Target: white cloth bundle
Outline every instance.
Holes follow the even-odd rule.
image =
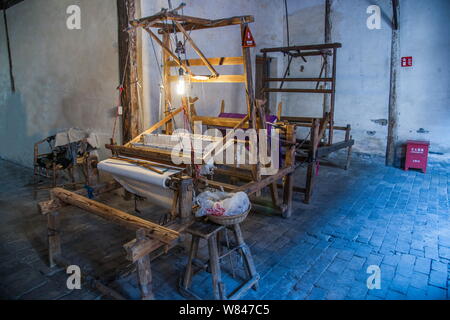
[[[235,193],[217,192],[213,192],[207,191],[202,193],[196,198],[196,202],[200,207],[196,214],[197,218],[198,217],[209,215],[222,216],[231,216],[238,215],[242,214],[248,210],[250,206],[250,201],[246,193],[242,192]]]

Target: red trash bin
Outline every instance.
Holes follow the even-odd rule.
[[[405,171],[407,171],[411,168],[416,169],[421,169],[426,174],[428,155],[429,147],[430,143],[427,141],[416,141],[410,140],[406,142],[406,152]]]

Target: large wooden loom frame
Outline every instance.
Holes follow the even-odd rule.
[[[334,117],[335,113],[337,50],[342,47],[342,43],[330,43],[326,44],[295,46],[271,48],[262,49],[264,65],[263,74],[263,92],[268,100],[267,94],[271,93],[306,93],[330,95],[329,111],[325,109],[325,102],[322,118],[291,116],[283,116],[281,102],[278,108],[278,119],[285,124],[292,124],[298,127],[312,128],[309,135],[309,140],[297,140],[298,144],[298,152],[305,151],[306,155],[296,155],[296,160],[302,163],[308,163],[305,187],[301,188],[295,187],[295,191],[305,194],[304,202],[309,204],[313,193],[314,181],[316,174],[318,160],[322,159],[328,155],[341,149],[347,148],[347,158],[345,170],[349,168],[350,164],[352,149],[355,142],[352,138],[350,124],[344,127],[335,125]],[[288,70],[293,59],[301,58],[306,62],[305,57],[322,56],[322,64],[320,73],[317,78],[292,78],[288,77]],[[267,68],[268,64],[268,53],[281,53],[289,57],[288,68],[282,78],[273,78],[269,76]],[[283,88],[284,83],[288,82],[316,83],[315,89],[291,88]],[[345,137],[344,141],[334,143],[334,130],[345,131]],[[328,66],[328,57],[332,56],[332,66],[330,76],[326,75]],[[320,83],[330,83],[332,88],[328,89],[320,88]],[[281,83],[280,88],[270,88],[268,83]]]
[[[51,190],[51,200],[39,203],[39,211],[48,218],[49,261],[51,266],[58,264],[69,265],[62,255],[61,244],[60,211],[67,206],[74,206],[127,228],[136,231],[136,239],[124,245],[128,260],[136,264],[138,279],[143,299],[153,299],[151,264],[151,260],[179,243],[181,233],[194,222],[193,207],[193,187],[205,186],[237,192],[242,191],[250,195],[257,194],[267,187],[271,187],[273,204],[280,209],[284,217],[289,217],[292,211],[293,177],[296,168],[295,159],[296,139],[294,125],[288,124],[283,127],[286,139],[283,141],[287,149],[285,165],[273,176],[261,177],[259,162],[251,171],[252,181],[244,185],[238,186],[210,180],[202,177],[194,182],[192,166],[186,166],[186,171],[169,179],[168,187],[176,191],[172,209],[173,219],[163,226],[142,219],[89,198],[113,191],[122,187],[114,181],[93,187],[90,193],[85,189],[73,192],[59,188]],[[242,34],[249,23],[254,21],[252,16],[233,17],[227,19],[211,20],[178,15],[175,10],[171,11],[164,10],[154,16],[129,22],[133,28],[143,27],[158,44],[163,48],[164,56],[165,81],[166,85],[170,82],[170,67],[177,66],[189,73],[189,64],[207,65],[212,73],[211,82],[241,82],[246,84],[248,115],[245,119],[227,119],[212,117],[200,117],[195,114],[195,108],[191,108],[195,99],[185,97],[182,101],[182,107],[170,111],[170,103],[166,104],[166,117],[125,145],[119,146],[113,143],[106,146],[116,157],[127,156],[157,162],[162,165],[171,165],[171,152],[157,149],[139,147],[132,145],[141,139],[144,134],[150,133],[164,126],[167,134],[172,130],[170,123],[177,114],[184,112],[193,121],[203,121],[204,125],[234,128],[266,128],[264,109],[254,99],[250,53],[250,48],[243,48],[243,56],[234,58],[220,58],[206,59],[197,47],[195,51],[200,55],[201,60],[180,61],[167,45],[169,39],[168,34],[174,31],[167,21],[173,21],[176,26],[175,31],[206,29],[235,25],[240,25]],[[212,65],[243,64],[245,74],[238,76],[221,76],[214,73]],[[95,286],[105,294],[120,299],[121,295],[98,281]],[[282,201],[278,200],[277,182],[283,178],[284,197]],[[158,28],[163,37],[163,42],[149,28]],[[191,39],[191,46],[196,47]],[[170,99],[170,92],[165,99]]]

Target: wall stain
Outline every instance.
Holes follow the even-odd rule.
[[[388,122],[388,120],[386,119],[378,119],[374,120],[370,120],[373,122],[382,126],[387,126]]]

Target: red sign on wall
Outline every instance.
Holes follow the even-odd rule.
[[[413,57],[402,57],[401,60],[401,66],[404,67],[412,67],[413,63]]]

